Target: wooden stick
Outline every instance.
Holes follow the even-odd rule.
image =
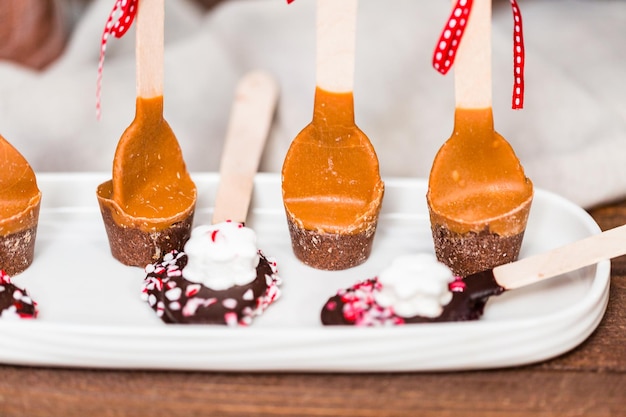
[[[317,0],[316,53],[316,80],[317,86],[327,91],[343,93],[353,92],[356,31],[356,17],[358,0]]]
[[[163,95],[164,40],[164,0],[142,0],[138,2],[138,9],[136,19],[136,80],[137,94],[139,97],[148,98],[158,97]]]
[[[479,109],[492,107],[491,28],[491,6],[492,0],[474,0],[472,8],[463,37],[459,45],[454,65],[455,83],[455,99],[457,108]]]
[[[217,223],[228,220],[244,222],[246,218],[252,194],[254,178],[257,172],[264,145],[269,132],[278,95],[278,86],[274,79],[269,75],[259,71],[255,71],[246,75],[238,84],[232,110],[220,164],[220,179],[215,202],[215,209],[212,222]]]
[[[626,254],[626,224],[593,236],[574,242],[553,250],[494,268],[493,272],[497,282],[507,290],[525,286],[605,260]]]

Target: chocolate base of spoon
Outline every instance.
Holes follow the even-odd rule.
[[[445,264],[458,276],[466,276],[517,260],[519,255],[525,231],[509,236],[503,236],[485,229],[479,232],[468,232],[464,234],[457,233],[442,225],[436,224],[431,224],[431,228],[436,256],[439,261]]]
[[[143,267],[158,260],[167,253],[173,250],[182,250],[190,236],[195,211],[193,207],[185,214],[181,220],[173,222],[161,230],[155,231],[148,231],[136,226],[129,226],[116,222],[113,215],[115,204],[113,200],[106,196],[105,190],[110,182],[106,182],[99,187],[97,195],[103,220],[107,235],[112,256],[124,265],[131,266]]]
[[[27,229],[0,237],[0,269],[4,270],[9,275],[15,275],[20,273],[27,269],[32,264],[34,257],[35,244],[37,231],[37,224]]]
[[[297,222],[287,213],[288,226],[294,254],[300,261],[309,266],[323,270],[344,270],[361,264],[367,260],[371,253],[376,227],[376,223],[358,233],[352,234],[344,234],[305,229],[299,226]]]

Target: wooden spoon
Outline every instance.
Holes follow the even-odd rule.
[[[492,110],[491,71],[491,0],[475,0],[463,39],[458,49],[455,64],[455,95],[456,105],[454,131],[436,155],[430,175],[427,197],[437,258],[446,264],[457,274],[463,276],[515,260],[518,256],[533,195],[533,188],[512,148],[506,140],[494,130]]]
[[[185,313],[185,308],[173,308],[173,303],[168,298],[167,285],[150,285],[150,279],[163,280],[163,275],[149,273],[144,293],[152,308],[156,311],[163,306],[161,317],[167,323],[224,324],[247,323],[270,304],[261,297],[272,288],[278,298],[278,277],[275,272],[275,268],[256,247],[252,252],[258,254],[255,279],[246,283],[238,281],[229,275],[246,271],[242,260],[252,261],[248,253],[239,252],[230,259],[224,259],[224,246],[228,247],[228,240],[231,236],[215,240],[217,234],[235,225],[223,222],[245,223],[253,189],[254,180],[273,117],[278,95],[278,85],[272,77],[260,71],[254,71],[244,76],[238,84],[232,107],[220,165],[220,176],[212,222],[215,227],[200,226],[195,229],[185,248],[187,260],[181,275],[167,277],[169,283],[176,283],[177,288],[182,289],[176,302],[185,307],[200,302],[193,313]],[[220,262],[204,258],[212,253],[221,253]],[[210,246],[201,238],[208,233],[216,246]],[[227,300],[237,300],[235,307],[227,307]],[[221,274],[225,274],[230,278],[222,279]],[[205,303],[211,299],[219,302]]]
[[[313,119],[296,137],[287,152],[282,171],[282,189],[294,253],[302,262],[315,268],[333,270],[345,269],[363,263],[369,256],[382,200],[384,188],[375,151],[367,136],[354,124],[353,81],[357,0],[317,0],[317,30],[316,85]]]
[[[481,317],[489,297],[499,295],[507,291],[538,283],[551,278],[559,276],[602,261],[626,254],[626,224],[609,230],[521,260],[501,265],[494,268],[472,274],[463,278],[458,277],[450,286],[452,293],[452,299],[443,309],[440,315],[433,317],[415,316],[402,318],[401,323],[416,323],[475,320]],[[330,298],[322,310],[322,323],[327,324],[338,324],[345,325],[360,324],[347,319],[343,313],[342,296],[337,295]],[[369,309],[380,312],[373,319],[373,323],[363,322],[371,325],[386,318],[380,314],[381,308],[375,309],[375,297],[359,294],[364,299],[358,304],[366,313]]]
[[[113,255],[125,264],[143,266],[158,259],[162,254],[174,249],[182,250],[182,245],[187,240],[196,200],[196,188],[187,171],[179,144],[172,130],[163,117],[163,74],[164,0],[141,0],[138,7],[136,27],[137,98],[135,119],[122,135],[117,147],[113,165],[112,184],[106,183],[100,186],[98,193],[106,223],[109,215],[117,227],[107,227]],[[142,233],[131,233],[138,228]]]
[[[14,275],[24,270],[32,263],[34,255],[34,248],[41,197],[41,193],[37,186],[35,174],[25,158],[0,134],[0,168],[3,172],[0,176],[0,270],[4,270],[9,275]]]
[[[212,221],[213,225],[228,220],[245,223],[254,185],[254,178],[258,170],[259,163],[270,128],[278,96],[278,86],[275,80],[269,75],[260,71],[255,71],[246,75],[238,84],[234,101],[232,106],[229,124],[220,163],[220,176]]]

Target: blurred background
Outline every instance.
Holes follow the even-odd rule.
[[[513,27],[511,8],[507,0],[493,0],[493,109],[496,129],[511,143],[535,185],[558,193],[585,207],[626,197],[626,11],[625,0],[518,0],[523,18],[526,49],[526,97],[524,110],[511,110]],[[102,83],[102,119],[96,119],[96,78],[101,33],[115,0],[1,0],[0,5],[0,133],[24,154],[36,171],[109,172],[118,138],[133,119],[135,101],[134,34],[132,28],[123,39],[109,39]],[[315,0],[297,0],[288,6],[285,0],[170,0],[166,2],[165,79],[165,116],[178,137],[190,171],[216,171],[236,82],[247,70],[264,69],[275,76],[281,87],[281,98],[261,170],[278,172],[291,139],[311,120],[315,82]],[[452,72],[444,77],[431,67],[431,55],[451,7],[449,0],[360,0],[354,90],[357,123],[370,138],[377,151],[383,176],[427,178],[434,155],[453,130],[454,97]]]

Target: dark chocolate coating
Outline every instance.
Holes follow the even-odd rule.
[[[246,316],[250,316],[250,312],[257,309],[259,301],[266,293],[270,284],[274,285],[272,281],[275,273],[266,257],[260,254],[260,259],[257,269],[257,278],[247,285],[234,286],[225,290],[214,290],[186,279],[181,274],[177,276],[167,273],[167,269],[148,273],[146,277],[144,288],[147,295],[156,297],[156,303],[150,306],[156,311],[162,309],[161,319],[167,323],[194,324],[228,324],[226,318],[228,314],[235,314],[237,323],[241,322]],[[198,302],[193,314],[189,315],[184,313],[184,308],[190,300]],[[188,259],[186,254],[181,253],[176,262],[180,271],[184,268]],[[146,284],[155,279],[162,281],[162,288],[155,287],[150,290]],[[177,288],[181,291],[174,300],[167,292],[173,288]],[[209,303],[204,300],[214,300]]]
[[[4,270],[9,275],[15,275],[22,272],[30,266],[34,258],[34,253],[37,230],[37,225],[30,228],[4,236],[0,236],[0,269]]]
[[[432,318],[420,316],[408,317],[396,317],[399,324],[478,320],[483,314],[485,305],[489,297],[501,294],[505,289],[496,282],[492,269],[467,276],[461,281],[465,284],[463,289],[455,289],[451,300],[444,308],[441,315]],[[328,299],[321,312],[321,320],[324,325],[355,325],[355,321],[348,319],[344,313],[345,302],[342,295],[338,294]],[[375,285],[377,281],[377,277],[368,281]],[[372,303],[369,308],[376,307]],[[347,292],[354,291],[351,287]]]
[[[101,203],[101,211],[112,255],[116,259],[125,265],[143,267],[158,260],[165,254],[174,250],[182,250],[185,244],[190,237],[194,214],[193,210],[188,217],[181,221],[173,224],[163,230],[154,232],[147,232],[135,227],[125,227],[116,223],[112,216],[111,210]]]
[[[357,266],[367,260],[371,252],[376,226],[370,227],[359,233],[353,234],[325,233],[301,228],[287,215],[292,248],[296,257],[305,264],[314,268],[324,270],[342,270]]]
[[[4,311],[15,305],[15,313],[22,318],[35,318],[37,315],[36,303],[30,298],[26,290],[18,287],[12,283],[0,278],[0,303],[0,314],[4,313]],[[20,295],[17,299],[16,294],[20,294]],[[23,295],[28,298],[24,300]]]
[[[431,227],[436,256],[438,260],[446,265],[458,276],[466,276],[517,260],[523,240],[524,232],[510,236],[501,236],[486,229],[478,233],[472,232],[461,234],[456,233],[441,225],[433,224]]]

